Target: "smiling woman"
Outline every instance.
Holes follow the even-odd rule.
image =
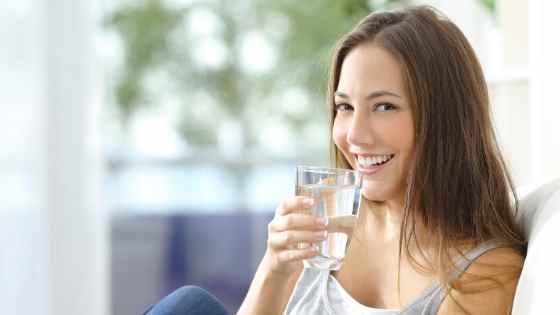
[[[350,33],[341,40],[333,58],[329,88],[332,136],[332,150],[336,166],[361,170],[364,174],[364,208],[355,242],[350,245],[348,258],[341,270],[332,275],[355,300],[350,305],[366,305],[399,310],[398,314],[451,314],[455,312],[504,314],[510,311],[516,281],[521,269],[525,241],[513,219],[517,204],[512,183],[496,141],[491,123],[487,88],[476,56],[460,30],[439,12],[427,7],[419,7],[397,12],[375,13],[367,17]],[[475,302],[492,297],[497,302],[489,306]],[[426,289],[433,288],[432,283],[439,287],[427,301]],[[352,280],[360,277],[373,280],[366,284],[358,284]],[[363,268],[364,263],[381,272]]]

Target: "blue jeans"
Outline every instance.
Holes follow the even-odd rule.
[[[185,286],[178,289],[147,310],[143,315],[228,315],[227,311],[217,298],[202,288],[195,286]]]

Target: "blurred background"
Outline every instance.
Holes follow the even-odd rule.
[[[328,165],[328,134],[325,93],[329,55],[337,39],[369,11],[418,4],[432,4],[458,24],[472,43],[482,63],[490,89],[496,130],[520,193],[560,176],[560,105],[557,98],[560,48],[556,33],[560,26],[557,1],[501,0],[378,1],[358,0],[336,1],[197,0],[21,0],[0,2],[0,290],[3,313],[24,315],[139,314],[151,304],[186,283],[203,286],[219,297],[233,314],[242,301],[265,247],[266,227],[278,202],[292,194],[296,164]]]

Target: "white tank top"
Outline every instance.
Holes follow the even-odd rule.
[[[438,283],[434,283],[429,287],[417,298],[401,309],[381,309],[368,307],[357,302],[338,282],[331,274],[329,270],[321,270],[305,267],[296,283],[283,315],[306,315],[317,314],[344,315],[348,314],[357,315],[435,315],[445,295],[443,287]],[[492,249],[503,246],[500,242],[490,241],[481,244],[460,257],[457,263],[457,268],[451,275],[451,279],[455,279],[479,256]]]

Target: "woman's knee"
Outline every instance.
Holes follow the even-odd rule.
[[[179,288],[164,298],[145,313],[145,315],[197,315],[201,314],[208,315],[227,315],[227,311],[217,298],[207,291],[199,287],[190,285]]]

